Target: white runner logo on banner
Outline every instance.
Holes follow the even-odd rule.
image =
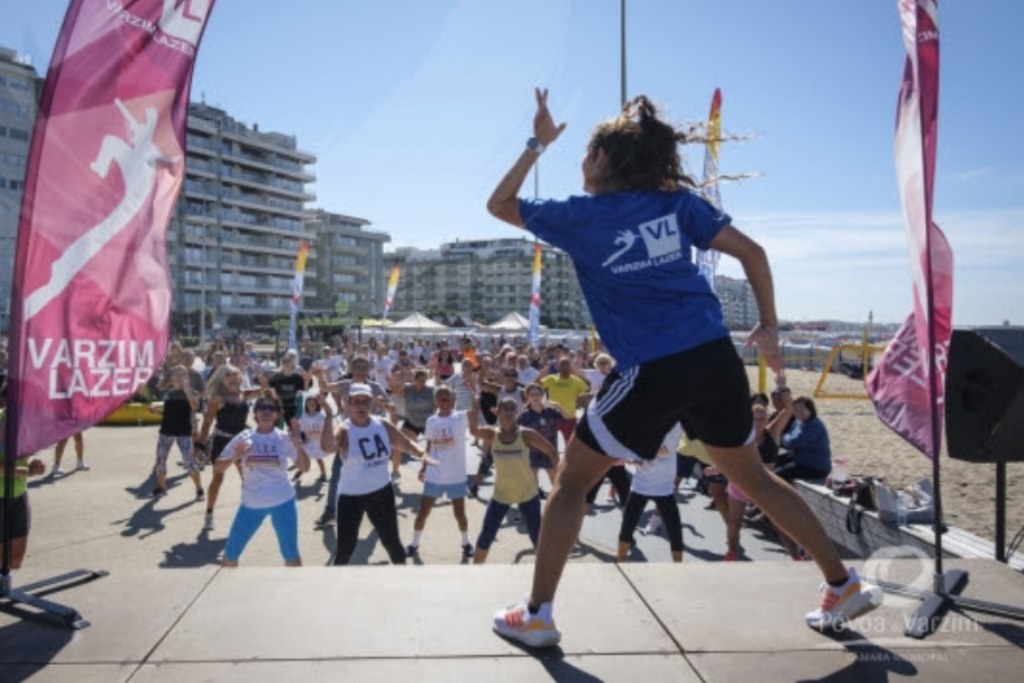
[[[116,163],[120,168],[125,190],[123,199],[106,218],[76,239],[53,263],[49,281],[26,298],[24,305],[24,320],[28,321],[66,288],[70,282],[104,246],[124,229],[147,202],[156,180],[158,162],[174,164],[179,158],[164,155],[153,141],[158,122],[157,109],[147,106],[144,121],[138,122],[119,98],[114,103],[124,116],[130,130],[130,142],[113,135],[104,136],[98,155],[89,167],[102,179],[106,179],[112,163]]]

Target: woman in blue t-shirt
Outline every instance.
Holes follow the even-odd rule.
[[[692,260],[693,248],[716,250],[739,259],[757,301],[761,321],[750,333],[747,343],[756,344],[777,376],[782,374],[771,271],[764,249],[731,225],[731,218],[700,197],[682,168],[678,144],[696,141],[660,118],[654,105],[643,95],[626,104],[618,117],[598,125],[593,131],[582,164],[584,196],[545,201],[519,199],[518,192],[539,155],[558,138],[567,124],[555,124],[547,107],[547,90],[537,89],[532,139],[493,191],[486,205],[491,215],[525,230],[570,254],[596,328],[617,365],[587,409],[568,446],[546,508],[535,565],[532,590],[527,599],[494,615],[493,630],[531,646],[554,646],[562,636],[554,624],[551,605],[567,557],[576,540],[584,514],[586,492],[603,477],[616,458],[653,459],[666,434],[677,424],[705,444],[714,463],[729,479],[748,492],[761,509],[814,557],[829,584],[820,607],[804,617],[813,628],[834,628],[881,603],[881,590],[860,582],[854,571],[845,568],[824,530],[798,492],[764,469],[753,441],[747,373],[731,341],[717,297]]]

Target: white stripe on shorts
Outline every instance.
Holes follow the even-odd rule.
[[[635,366],[622,374],[614,384],[610,387],[608,392],[597,400],[596,410],[598,414],[603,416],[616,406],[633,387],[637,376],[639,372],[639,366]]]
[[[640,456],[622,444],[612,434],[603,420],[603,416],[615,407],[631,390],[637,377],[639,368],[635,367],[623,373],[620,377],[599,400],[595,400],[587,407],[587,423],[590,429],[602,450],[610,457],[640,460]]]

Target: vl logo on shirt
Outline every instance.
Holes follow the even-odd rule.
[[[682,258],[681,238],[676,215],[671,213],[638,225],[636,234],[631,230],[619,231],[614,242],[616,246],[622,245],[601,264],[605,267],[609,267],[613,273],[618,274],[641,270],[678,260]],[[645,259],[614,265],[621,258],[631,251],[638,240],[637,232],[645,245],[647,255]]]
[[[655,259],[681,250],[681,243],[679,230],[676,217],[673,213],[639,225],[638,228],[646,246],[649,258]]]

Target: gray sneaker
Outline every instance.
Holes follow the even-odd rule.
[[[207,512],[205,515],[203,529],[205,531],[210,531],[214,529],[214,521],[212,512]]]

